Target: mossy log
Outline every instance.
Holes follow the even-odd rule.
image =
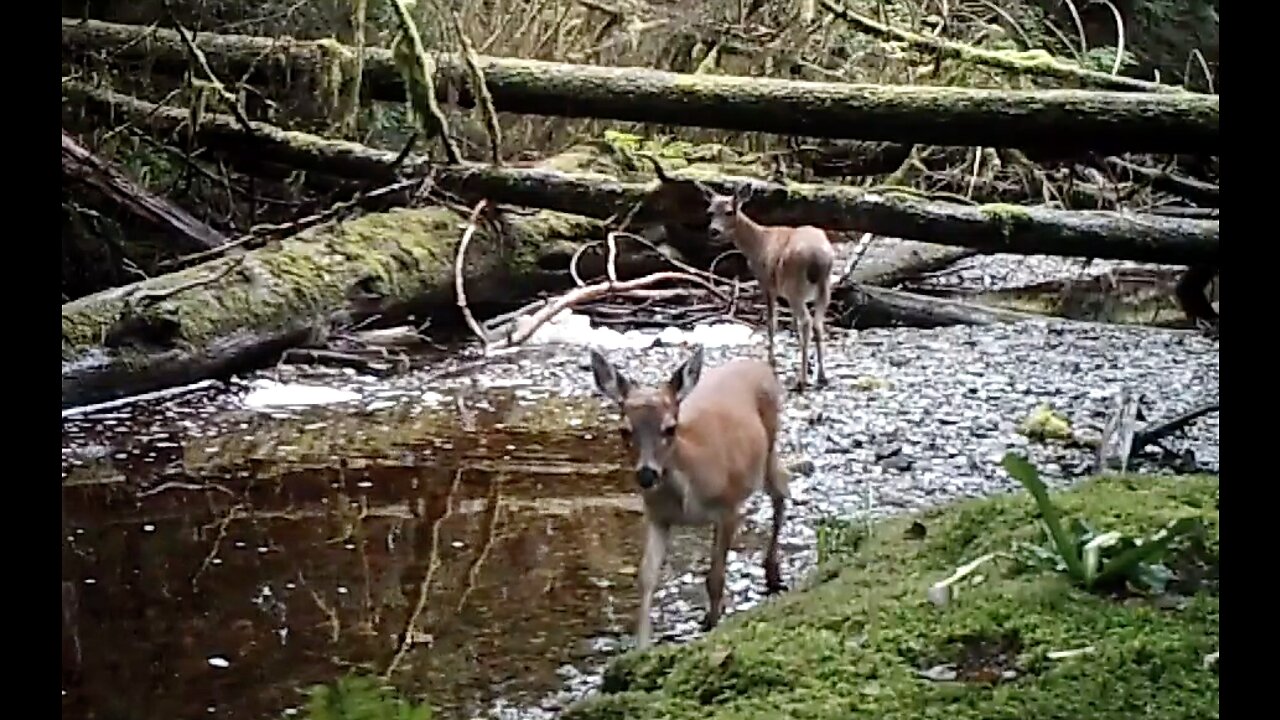
[[[392,182],[399,175],[429,175],[437,187],[474,202],[485,197],[494,202],[541,208],[595,218],[623,217],[639,204],[634,220],[638,224],[661,222],[671,226],[705,226],[701,195],[690,180],[696,179],[722,191],[748,184],[755,189],[746,210],[759,221],[770,224],[812,224],[832,230],[849,230],[991,252],[1072,256],[1186,265],[1218,261],[1219,222],[1110,211],[1067,211],[1010,205],[969,206],[932,201],[898,190],[803,184],[777,185],[751,178],[719,175],[704,167],[667,171],[674,182],[628,182],[600,173],[565,173],[543,167],[499,167],[468,163],[456,166],[434,166],[421,157],[411,157],[396,166],[396,153],[253,122],[253,134],[246,133],[231,116],[204,115],[198,131],[199,141],[234,162],[237,157],[276,162],[296,168],[359,179]],[[187,121],[187,114],[178,108],[162,108],[129,96],[72,83],[63,84],[64,97],[79,99],[85,112],[103,116],[126,117],[155,132],[171,132]],[[696,257],[720,249],[686,243],[678,249]]]
[[[1074,148],[1102,152],[1219,153],[1219,98],[1208,94],[1062,90],[1014,91],[937,86],[879,85],[784,80],[771,78],[682,74],[635,67],[605,67],[521,59],[484,57],[479,62],[496,111],[547,116],[593,118],[816,137],[961,146]],[[299,80],[309,76],[316,85],[311,94],[326,98],[348,64],[355,67],[353,51],[332,41],[298,41],[264,37],[205,33],[195,39],[219,77],[249,77],[294,93]],[[99,53],[114,63],[139,62],[158,72],[184,73],[188,66],[187,51],[178,33],[169,29],[62,18],[63,53]],[[373,99],[403,101],[406,92],[389,50],[365,48],[362,83]],[[440,98],[468,108],[474,104],[465,63],[457,55],[439,55],[435,83]]]
[[[457,212],[442,207],[371,214],[337,225],[321,226],[245,254],[214,260],[180,271],[73,300],[62,307],[62,407],[102,401],[226,374],[269,360],[285,349],[325,338],[335,323],[353,322],[375,314],[391,322],[413,313],[454,304],[454,252],[467,219]],[[481,228],[470,245],[465,272],[467,297],[472,301],[516,301],[538,289],[568,282],[565,261],[579,240],[599,234],[599,223],[549,212],[503,219],[502,233]]]

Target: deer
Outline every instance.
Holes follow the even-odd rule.
[[[640,600],[636,630],[636,647],[643,650],[651,644],[651,606],[653,594],[664,566],[673,527],[713,527],[711,564],[705,582],[709,606],[700,627],[709,632],[721,619],[727,554],[741,520],[743,505],[762,489],[772,502],[772,529],[763,563],[767,596],[787,590],[779,567],[778,544],[789,492],[787,471],[781,466],[775,447],[784,392],[771,366],[756,358],[740,358],[703,371],[703,350],[701,345],[669,375],[665,383],[639,385],[616,369],[600,352],[593,348],[590,357],[595,384],[603,396],[617,405],[621,415],[620,432],[642,501],[645,523],[645,541],[638,577]]]
[[[834,249],[825,231],[815,226],[764,226],[752,220],[742,209],[752,193],[750,185],[741,186],[731,195],[720,194],[698,182],[706,201],[709,218],[708,237],[715,243],[727,238],[743,255],[765,298],[769,364],[775,368],[774,337],[776,330],[776,306],[780,297],[786,300],[794,318],[800,345],[801,365],[798,379],[792,389],[803,393],[807,389],[810,369],[809,350],[811,335],[815,346],[817,362],[816,387],[829,385],[824,363],[825,319],[831,296],[831,272],[835,258]],[[811,302],[813,306],[812,315],[807,305]]]

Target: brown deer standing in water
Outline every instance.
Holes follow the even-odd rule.
[[[817,367],[816,386],[828,385],[824,362],[825,316],[831,297],[831,271],[836,256],[826,232],[814,226],[764,226],[753,221],[741,209],[752,193],[749,185],[731,195],[721,195],[699,183],[708,205],[710,220],[708,235],[713,242],[726,238],[742,253],[765,298],[769,364],[775,368],[774,337],[776,330],[776,306],[779,297],[786,299],[795,322],[800,345],[801,367],[795,389],[802,392],[808,387],[809,369],[809,347],[811,334],[816,345]],[[813,305],[812,316],[807,306],[810,301]]]
[[[771,366],[757,359],[737,359],[703,372],[703,351],[700,347],[660,386],[637,385],[618,371],[596,349],[591,351],[592,372],[600,393],[618,404],[622,417],[621,431],[644,503],[646,539],[639,575],[640,605],[637,630],[637,647],[646,648],[651,642],[650,602],[665,561],[673,526],[714,526],[712,560],[706,583],[709,605],[702,628],[711,630],[721,617],[726,559],[745,501],[762,488],[773,504],[772,530],[764,561],[766,591],[770,594],[784,590],[778,559],[778,539],[783,521],[785,500],[789,497],[788,475],[778,462],[776,442],[783,391]]]

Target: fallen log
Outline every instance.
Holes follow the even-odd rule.
[[[635,67],[606,67],[510,58],[481,57],[479,65],[496,111],[561,117],[592,118],[817,137],[944,145],[1094,150],[1107,153],[1130,152],[1219,154],[1219,96],[1193,93],[1146,93],[1072,90],[1010,91],[939,86],[879,85],[783,80],[770,78],[682,74]],[[314,83],[307,96],[328,97],[345,64],[354,65],[352,50],[331,40],[313,41],[205,33],[194,40],[218,77],[244,77],[297,94],[300,79]],[[110,58],[111,63],[140,62],[158,72],[180,74],[188,69],[187,49],[176,30],[62,18],[63,54],[96,53]],[[374,100],[403,101],[406,93],[390,51],[379,48],[364,49],[362,83]],[[458,55],[438,55],[434,83],[441,100],[470,108],[475,103],[465,62]]]
[[[840,282],[840,286],[852,283],[890,288],[924,274],[941,270],[978,253],[972,249],[911,241],[899,241],[898,245],[883,258],[876,258],[869,262],[860,260]]]
[[[226,237],[181,208],[137,185],[120,170],[88,151],[64,130],[62,134],[62,176],[66,179],[91,189],[122,210],[145,224],[159,229],[174,240],[176,249],[187,251],[207,250],[222,246],[229,241]]]
[[[338,176],[390,182],[402,175],[430,177],[434,185],[471,203],[486,198],[494,202],[540,208],[600,219],[625,216],[639,205],[633,221],[705,226],[700,193],[692,183],[693,178],[724,192],[747,184],[754,188],[747,211],[760,222],[771,224],[813,224],[833,230],[851,230],[995,253],[1038,254],[1115,259],[1185,265],[1218,261],[1219,222],[1110,211],[1069,211],[1009,205],[969,206],[931,201],[895,188],[868,189],[806,184],[772,185],[753,178],[722,176],[692,168],[668,171],[674,182],[628,182],[602,174],[574,174],[542,168],[479,165],[436,166],[416,155],[397,165],[398,154],[344,141],[332,141],[255,122],[250,135],[229,115],[205,114],[197,131],[200,142],[225,154],[233,164],[238,156],[254,162],[270,161]],[[163,108],[136,98],[75,83],[64,83],[64,96],[80,101],[85,112],[126,118],[154,132],[172,132],[186,122],[188,114],[180,108]],[[698,242],[673,246],[696,257],[720,250]]]
[[[841,287],[832,297],[839,309],[833,321],[844,327],[859,329],[874,327],[900,327],[932,328],[959,325],[985,325],[1033,320],[1043,322],[1062,322],[1058,318],[998,308],[987,307],[958,300],[928,297],[886,288],[851,283]]]
[[[466,218],[445,207],[375,213],[336,225],[320,226],[262,248],[74,300],[62,307],[62,407],[101,401],[220,376],[271,360],[285,350],[322,339],[336,326],[376,315],[393,322],[415,313],[450,305],[454,296],[453,253]],[[581,239],[601,234],[600,223],[545,211],[533,216],[503,218],[500,234],[490,226],[479,231],[468,256],[466,291],[473,299],[510,303],[536,291],[569,283],[563,260]]]

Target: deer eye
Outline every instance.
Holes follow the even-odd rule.
[[[661,431],[665,438],[670,439],[674,437],[676,430],[677,426],[673,423],[674,424],[664,425]]]
[[[629,441],[632,435],[632,431],[630,427],[626,426],[621,426],[618,428],[618,432],[621,438],[625,441]]]

